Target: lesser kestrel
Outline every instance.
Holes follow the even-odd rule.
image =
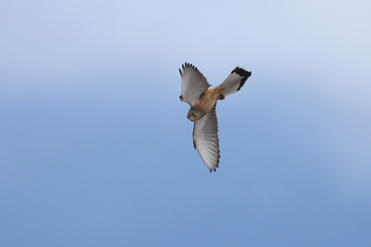
[[[218,130],[218,122],[216,112],[216,104],[218,99],[223,100],[226,96],[234,93],[240,90],[246,81],[251,75],[251,71],[248,71],[240,67],[236,67],[224,81],[218,87],[208,88],[211,86],[201,72],[196,67],[186,62],[179,71],[181,76],[182,86],[180,100],[186,102],[191,106],[189,112],[188,110],[187,118],[194,122],[193,139],[194,148],[197,149],[202,159],[210,172],[215,171],[218,166],[220,157]]]

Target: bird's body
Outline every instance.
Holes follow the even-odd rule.
[[[193,106],[195,108],[199,109],[200,113],[200,116],[196,118],[191,119],[192,121],[196,121],[200,119],[206,115],[212,108],[220,97],[220,95],[219,91],[217,87],[213,87],[213,88],[208,89],[202,94],[200,98]]]
[[[218,167],[220,155],[218,133],[218,122],[216,114],[216,104],[218,99],[225,99],[225,96],[239,91],[246,81],[251,76],[251,72],[239,67],[235,68],[223,83],[216,87],[208,88],[211,86],[199,70],[191,64],[186,63],[182,66],[182,70],[179,69],[182,79],[182,93],[179,99],[188,103],[191,107],[187,115],[190,120],[194,121],[193,140],[194,146],[198,151],[205,164],[210,171],[214,170]]]

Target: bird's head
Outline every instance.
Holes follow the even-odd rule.
[[[195,121],[199,119],[201,114],[200,115],[200,111],[197,108],[191,107],[189,111],[188,110],[187,118],[191,120],[191,121]]]

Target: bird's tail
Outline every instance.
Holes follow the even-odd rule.
[[[225,81],[218,86],[219,91],[222,96],[229,95],[234,93],[240,90],[246,81],[251,75],[251,71],[248,71],[243,68],[239,67],[236,67],[231,73],[225,80]]]

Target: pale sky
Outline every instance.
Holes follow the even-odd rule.
[[[370,246],[371,212],[371,88],[370,80],[371,54],[370,1],[364,1],[233,1],[219,3],[211,1],[65,1],[3,1],[0,5],[0,170],[0,246]],[[192,124],[186,117],[189,105],[179,101],[181,81],[178,70],[185,61],[195,64],[213,85],[220,84],[238,64],[252,71],[252,75],[239,92],[218,103],[219,132],[221,159],[216,173],[210,174],[192,145]]]

